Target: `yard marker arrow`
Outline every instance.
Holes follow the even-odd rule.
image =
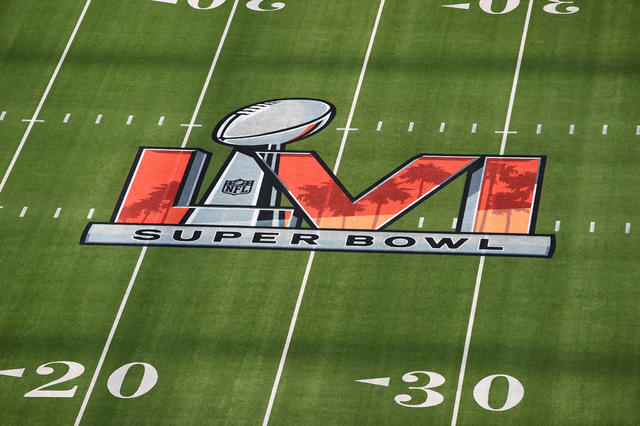
[[[390,379],[391,378],[388,377],[384,378],[376,378],[366,379],[354,380],[357,382],[365,383],[374,385],[388,387]]]
[[[5,370],[0,371],[0,375],[15,377],[21,378],[23,375],[25,368],[24,368],[19,369]]]
[[[463,9],[468,10],[470,7],[470,3],[461,3],[463,4],[458,4],[442,5],[442,7],[459,9]]]

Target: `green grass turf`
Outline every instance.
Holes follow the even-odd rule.
[[[556,220],[562,220],[554,259],[486,259],[458,424],[638,424],[639,360],[637,236],[624,234],[624,222],[639,223],[636,170],[638,105],[636,7],[620,0],[607,3],[582,0],[579,14],[555,17],[541,11],[543,2],[536,0],[516,100],[507,154],[547,155],[548,159],[537,231],[552,234]],[[75,419],[140,250],[136,248],[79,246],[78,242],[89,208],[96,208],[95,221],[109,219],[138,146],[179,146],[198,97],[232,4],[210,11],[193,10],[182,0],[177,4],[120,1],[94,1],[40,117],[47,122],[36,125],[0,199],[2,297],[0,301],[0,369],[26,367],[24,379],[0,377],[0,422],[4,424],[70,424]],[[145,259],[86,412],[82,424],[253,424],[262,422],[308,255],[288,252],[150,248]],[[416,256],[317,253],[272,414],[271,424],[450,424],[478,259],[466,257]],[[338,176],[354,195],[417,153],[498,153],[505,118],[526,8],[501,16],[486,15],[474,3],[469,11],[440,8],[441,1],[387,1],[356,112]],[[319,97],[338,106],[337,118],[324,132],[292,148],[317,151],[333,167],[349,110],[379,2],[286,1],[285,10],[269,13],[249,12],[241,1],[209,89],[188,145],[213,152],[209,181],[231,150],[211,143],[210,132],[218,120],[241,105],[277,97]],[[18,120],[31,116],[84,2],[68,0],[44,9],[39,3],[13,0],[0,4],[0,34],[11,43],[0,44],[0,110],[10,111],[0,126],[0,164],[7,165],[27,125]],[[463,182],[456,182],[394,224],[393,229],[415,229],[421,216],[427,230],[448,230],[458,211]],[[486,412],[473,401],[472,388],[483,376],[506,373],[522,381],[526,395],[519,405],[506,412]],[[133,361],[150,363],[158,370],[159,382],[146,396],[125,400],[112,397],[105,385],[114,369]],[[37,376],[36,366],[55,359],[81,362],[87,369],[82,376],[55,389],[79,385],[74,399],[23,398],[24,393],[59,376]],[[437,390],[446,398],[439,406],[410,410],[394,403],[393,396],[408,392],[421,403],[425,396],[401,381],[402,374],[417,370],[435,371],[447,379]],[[354,382],[355,378],[392,377],[389,389]],[[504,401],[506,389],[497,381],[490,402],[496,407]],[[128,376],[122,391],[132,393],[140,379],[139,368]],[[26,218],[17,218],[22,206],[30,206]],[[588,233],[589,221],[597,221],[596,233]],[[57,206],[63,208],[60,219],[51,219]],[[602,124],[610,124],[609,135],[600,135]],[[61,124],[65,113],[73,113],[69,124]],[[124,126],[129,113],[136,116],[131,126]],[[437,132],[441,121],[448,123],[444,134]],[[156,126],[159,116],[166,115],[165,126]],[[470,132],[472,122],[480,123],[476,135]],[[98,113],[105,114],[100,125],[93,124]],[[543,123],[542,135],[535,135],[536,124]],[[576,135],[567,134],[571,123],[576,124]]]

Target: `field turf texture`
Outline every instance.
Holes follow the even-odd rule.
[[[337,106],[337,117],[326,130],[296,145],[295,149],[316,151],[333,168],[352,104],[381,1],[377,0],[282,0],[286,7],[268,12],[251,11],[242,0],[229,21],[233,0],[211,10],[198,10],[181,0],[174,4],[149,0],[92,0],[44,104],[17,158],[15,154],[32,119],[83,8],[86,0],[1,0],[0,5],[0,114],[0,175],[16,160],[0,194],[0,370],[26,368],[21,378],[0,375],[0,425],[53,425],[82,424],[145,425],[262,424],[309,258],[306,252],[170,248],[148,248],[82,417],[80,410],[142,249],[138,247],[97,247],[78,244],[90,209],[96,209],[91,220],[108,222],[139,146],[181,147],[217,48],[221,52],[187,145],[213,153],[205,182],[211,181],[231,150],[210,140],[217,121],[241,106],[268,99],[302,97],[325,99]],[[640,423],[639,214],[640,106],[639,5],[627,0],[575,0],[578,12],[561,16],[543,11],[549,0],[534,0],[512,113],[505,155],[547,156],[536,233],[556,235],[556,252],[552,259],[485,258],[456,422],[460,425],[635,425]],[[479,257],[316,252],[308,274],[305,291],[268,423],[274,425],[370,425],[451,424],[479,263]],[[499,154],[504,129],[529,0],[505,15],[488,14],[473,0],[468,10],[440,7],[455,0],[385,0],[353,118],[337,177],[355,195],[416,154]],[[447,231],[458,212],[463,180],[458,180],[393,224],[391,230],[417,230],[421,216],[424,230]],[[524,385],[524,399],[507,411],[488,411],[475,402],[473,388],[480,380],[495,373],[515,377]],[[148,363],[158,371],[158,383],[144,395],[129,399],[115,398],[106,386],[111,373],[131,361]],[[83,374],[50,390],[78,389],[72,398],[25,398],[24,394],[63,375],[67,367],[57,364],[52,375],[39,375],[35,369],[50,361],[74,361],[86,367]],[[393,401],[397,394],[411,394],[413,405],[425,401],[425,391],[407,389],[428,382],[406,383],[401,376],[410,371],[437,372],[447,380],[433,390],[445,396],[443,403],[427,408],[406,408]],[[121,392],[130,396],[139,386],[144,371],[138,364],[125,378]],[[488,403],[499,408],[507,396],[507,380],[495,380]],[[390,376],[389,387],[372,386],[354,380]],[[502,10],[508,2],[494,0],[493,10]]]

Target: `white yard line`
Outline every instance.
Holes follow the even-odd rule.
[[[106,357],[111,343],[128,300],[130,294],[145,256],[148,247],[144,246],[141,251],[139,256],[128,286],[121,303],[110,332],[97,365],[88,389],[83,400],[80,410],[75,421],[74,426],[78,426],[82,419],[85,410],[88,403]],[[215,68],[237,7],[239,0],[235,0],[233,5],[222,36],[215,54],[213,62],[206,78],[205,83],[197,103],[192,117],[191,122],[181,146],[183,148],[186,146],[190,133],[203,101],[206,92],[209,85]]]
[[[230,13],[215,54],[204,84],[198,100],[181,146],[183,149],[187,145],[192,129],[195,125],[198,114],[211,81],[212,77],[220,56],[224,44],[237,8],[239,0],[235,0]]]
[[[500,151],[500,155],[504,155],[507,143],[508,135],[515,99],[524,52],[531,15],[532,10],[533,0],[530,0],[525,21],[516,67],[510,97],[504,129]]]
[[[385,4],[385,0],[381,0],[371,36],[357,85],[345,128],[346,129],[350,129],[357,104],[359,98],[359,94],[361,89],[376,35],[379,24]],[[337,174],[348,136],[349,132],[345,129],[342,139],[335,165],[333,170],[334,174]]]
[[[119,308],[102,352],[87,391],[84,398],[80,409],[74,423],[74,426],[79,425],[82,419],[85,410],[92,393],[109,349],[129,297],[136,279],[147,250],[147,246],[144,246],[141,251],[127,288]]]
[[[289,348],[295,328],[299,311],[305,291],[309,273],[311,269],[315,255],[313,250],[309,256],[306,269],[303,277],[299,292],[298,297],[283,350],[274,382],[272,388],[263,422],[263,426],[269,425],[268,424],[282,374],[288,353]],[[332,173],[337,174],[340,164],[357,104],[360,92],[366,72],[369,60],[385,4],[385,0],[381,0],[368,46],[350,110],[334,168]]]
[[[479,262],[475,287],[463,352],[453,411],[451,423],[451,426],[456,426],[457,422],[467,362],[478,298],[481,283],[485,257],[482,256]],[[514,77],[510,97],[502,140],[500,150],[500,155],[504,155],[508,138],[509,130],[515,99],[519,77],[532,12],[533,0],[530,0],[527,11]]]
[[[298,296],[290,324],[290,325],[281,357],[274,382],[263,422],[263,426],[268,425],[269,420],[277,392],[278,387],[285,363],[297,320],[308,279],[315,255],[314,251],[310,252],[310,253]]]
[[[1,193],[15,165],[28,138],[42,108],[48,96],[62,66],[74,40],[87,11],[91,3],[91,0],[87,0],[60,58],[48,83],[44,92],[28,125],[26,130],[0,183],[0,193]]]
[[[485,257],[481,256],[479,263],[476,280],[467,330],[461,364],[455,400],[451,425],[456,426],[459,408],[463,384],[467,361],[475,316],[481,283]]]

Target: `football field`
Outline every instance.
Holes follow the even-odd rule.
[[[628,0],[170,0],[0,0],[0,425],[640,425],[640,172],[640,4]],[[209,152],[188,211],[208,211],[206,200],[238,151],[257,161],[260,177],[278,179],[276,208],[293,209],[302,217],[298,244],[279,251],[266,232],[246,246],[214,245],[241,237],[218,229],[211,247],[159,246],[153,242],[168,220],[146,220],[151,212],[141,213],[135,238],[110,244],[86,243],[91,223],[117,227],[118,206],[127,201],[143,146],[150,152]],[[366,197],[421,155],[490,161],[540,161],[527,209],[499,212],[489,218],[505,230],[464,230],[475,181],[450,172],[437,188],[376,228],[385,201],[379,201],[370,235],[387,235],[385,250],[366,250],[367,237],[351,237],[352,250],[316,247],[310,235],[348,235],[347,221],[364,214]],[[312,152],[354,205],[325,228],[291,189],[283,175],[288,157],[280,151],[278,171],[260,162],[272,155],[214,142],[219,122],[244,107],[273,99],[317,99],[335,107],[335,118],[323,129],[309,126],[286,151]],[[532,256],[525,250],[502,256],[492,237],[528,242],[537,237],[551,240],[546,256]],[[432,235],[473,238],[483,238],[474,253],[437,252]],[[230,200],[263,184],[243,176],[220,189]],[[189,185],[187,171],[165,209],[181,210],[178,197]],[[428,243],[435,254],[411,252],[412,237]],[[256,112],[246,108],[241,120]],[[158,176],[176,171],[156,170]]]

